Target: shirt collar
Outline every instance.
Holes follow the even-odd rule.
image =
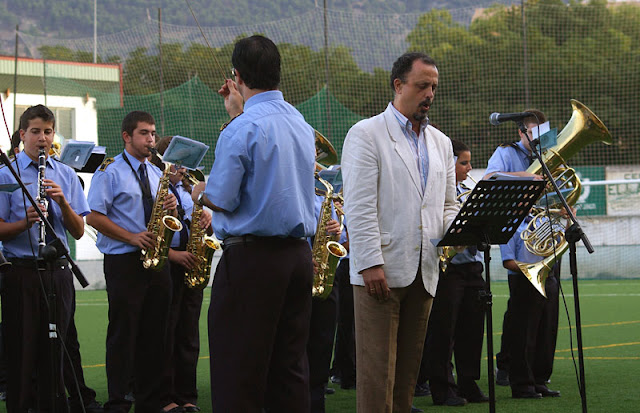
[[[532,151],[526,149],[523,144],[522,141],[518,141],[516,144],[522,149],[523,153],[531,155],[532,153]]]
[[[123,152],[123,156],[126,156],[128,160],[129,160],[132,167],[137,173],[139,168],[139,167],[142,163],[132,155],[128,153],[126,149],[124,149]],[[145,159],[144,163],[147,164],[147,159]]]
[[[16,155],[18,166],[20,170],[24,170],[30,166],[31,164],[35,162],[37,168],[38,161],[33,161],[23,150]],[[47,156],[46,162],[51,169],[56,169],[56,164],[50,156]]]
[[[244,109],[246,111],[252,106],[261,103],[272,100],[284,100],[282,92],[278,90],[271,90],[259,93],[251,97],[245,102]]]
[[[412,130],[412,125],[408,118],[405,116],[395,108],[392,102],[389,102],[388,107],[390,107],[392,111],[399,123],[402,128],[406,130]],[[423,130],[429,125],[429,119],[428,117],[421,122],[420,129]]]

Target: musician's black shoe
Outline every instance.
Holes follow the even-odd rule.
[[[103,413],[104,409],[102,405],[95,400],[92,401],[84,406],[84,411],[79,401],[70,399],[69,400],[70,413]]]
[[[167,410],[162,409],[158,412],[161,413],[184,413],[185,409],[181,406],[177,406]]]
[[[183,409],[185,413],[196,413],[201,411],[201,409],[197,406],[183,406]]]
[[[489,397],[485,395],[474,380],[468,380],[458,379],[458,395],[466,399],[470,403],[481,403],[489,401]]]
[[[427,382],[420,384],[421,383],[416,384],[415,390],[414,393],[414,397],[422,397],[431,395],[430,387],[428,382]]]
[[[411,413],[420,413],[424,412],[423,410],[418,408],[413,405],[411,407]]]
[[[561,396],[560,391],[553,390],[549,389],[546,385],[535,385],[535,391],[538,393],[542,394],[542,397],[559,397]]]
[[[335,384],[341,384],[341,377],[337,375],[333,375],[330,377],[330,381]]]
[[[469,403],[480,403],[489,402],[489,397],[481,391],[479,393],[472,396],[465,396]]]
[[[542,394],[537,392],[531,391],[513,391],[512,389],[512,398],[521,399],[540,399],[542,398]]]
[[[326,395],[330,395],[335,394],[335,389],[330,387],[326,387],[325,389],[325,393]]]
[[[467,399],[457,396],[452,396],[454,397],[449,397],[445,400],[442,402],[435,402],[434,400],[434,405],[455,406],[463,406],[467,404]]]

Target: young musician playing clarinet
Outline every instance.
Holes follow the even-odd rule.
[[[16,169],[31,195],[37,198],[39,183],[44,189],[46,200],[40,206],[55,230],[55,234],[46,233],[41,241],[40,218],[20,189],[13,192],[0,192],[0,238],[5,256],[12,262],[12,268],[5,275],[2,296],[2,323],[5,348],[7,353],[7,411],[12,412],[26,412],[31,408],[41,411],[67,411],[67,402],[62,374],[62,347],[55,342],[56,386],[52,390],[50,345],[53,341],[49,339],[49,308],[56,308],[55,319],[58,339],[65,338],[72,313],[73,293],[73,276],[66,258],[58,258],[50,264],[39,261],[39,242],[49,244],[57,236],[68,250],[67,232],[76,239],[80,239],[84,232],[83,216],[90,212],[78,176],[71,168],[48,157],[54,136],[55,116],[46,106],[38,105],[27,109],[20,118],[20,135],[25,150],[17,154],[12,166]],[[0,169],[0,184],[15,183],[15,179],[7,166]],[[44,158],[43,176],[39,174],[38,162],[41,151]],[[45,296],[44,291],[54,291],[56,303],[47,302],[51,295]],[[51,391],[55,391],[55,406],[51,406]]]

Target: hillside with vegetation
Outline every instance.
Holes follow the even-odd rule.
[[[20,24],[20,30],[38,36],[45,35],[61,38],[93,37],[94,2],[90,0],[57,0],[53,1],[41,0],[0,0],[0,29],[3,39],[10,39],[16,24]],[[260,16],[261,21],[273,21],[303,14],[315,8],[324,6],[324,0],[270,0],[266,1],[246,0],[237,0],[231,3],[223,0],[188,0],[202,26],[236,26],[256,23],[256,16]],[[98,35],[110,34],[132,28],[138,21],[146,19],[157,19],[158,8],[162,8],[162,19],[165,23],[179,25],[195,25],[185,0],[97,0],[97,13]],[[470,7],[480,7],[495,3],[520,3],[516,0],[326,0],[329,9],[370,13],[422,13],[434,8],[456,9]]]

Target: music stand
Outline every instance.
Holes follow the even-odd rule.
[[[440,247],[448,246],[477,245],[478,249],[484,252],[485,279],[486,279],[484,295],[486,310],[488,374],[489,385],[490,413],[495,412],[495,394],[492,325],[492,297],[490,283],[490,248],[492,244],[506,244],[511,238],[521,223],[544,190],[545,181],[535,181],[531,178],[520,178],[501,174],[497,179],[483,180],[478,183],[470,194],[459,212],[446,232],[444,238],[436,245]]]
[[[73,168],[76,172],[89,173],[94,173],[97,168],[101,165],[106,155],[105,148],[101,146],[96,146],[93,142],[72,140],[67,142],[63,149],[59,159],[61,162]]]

